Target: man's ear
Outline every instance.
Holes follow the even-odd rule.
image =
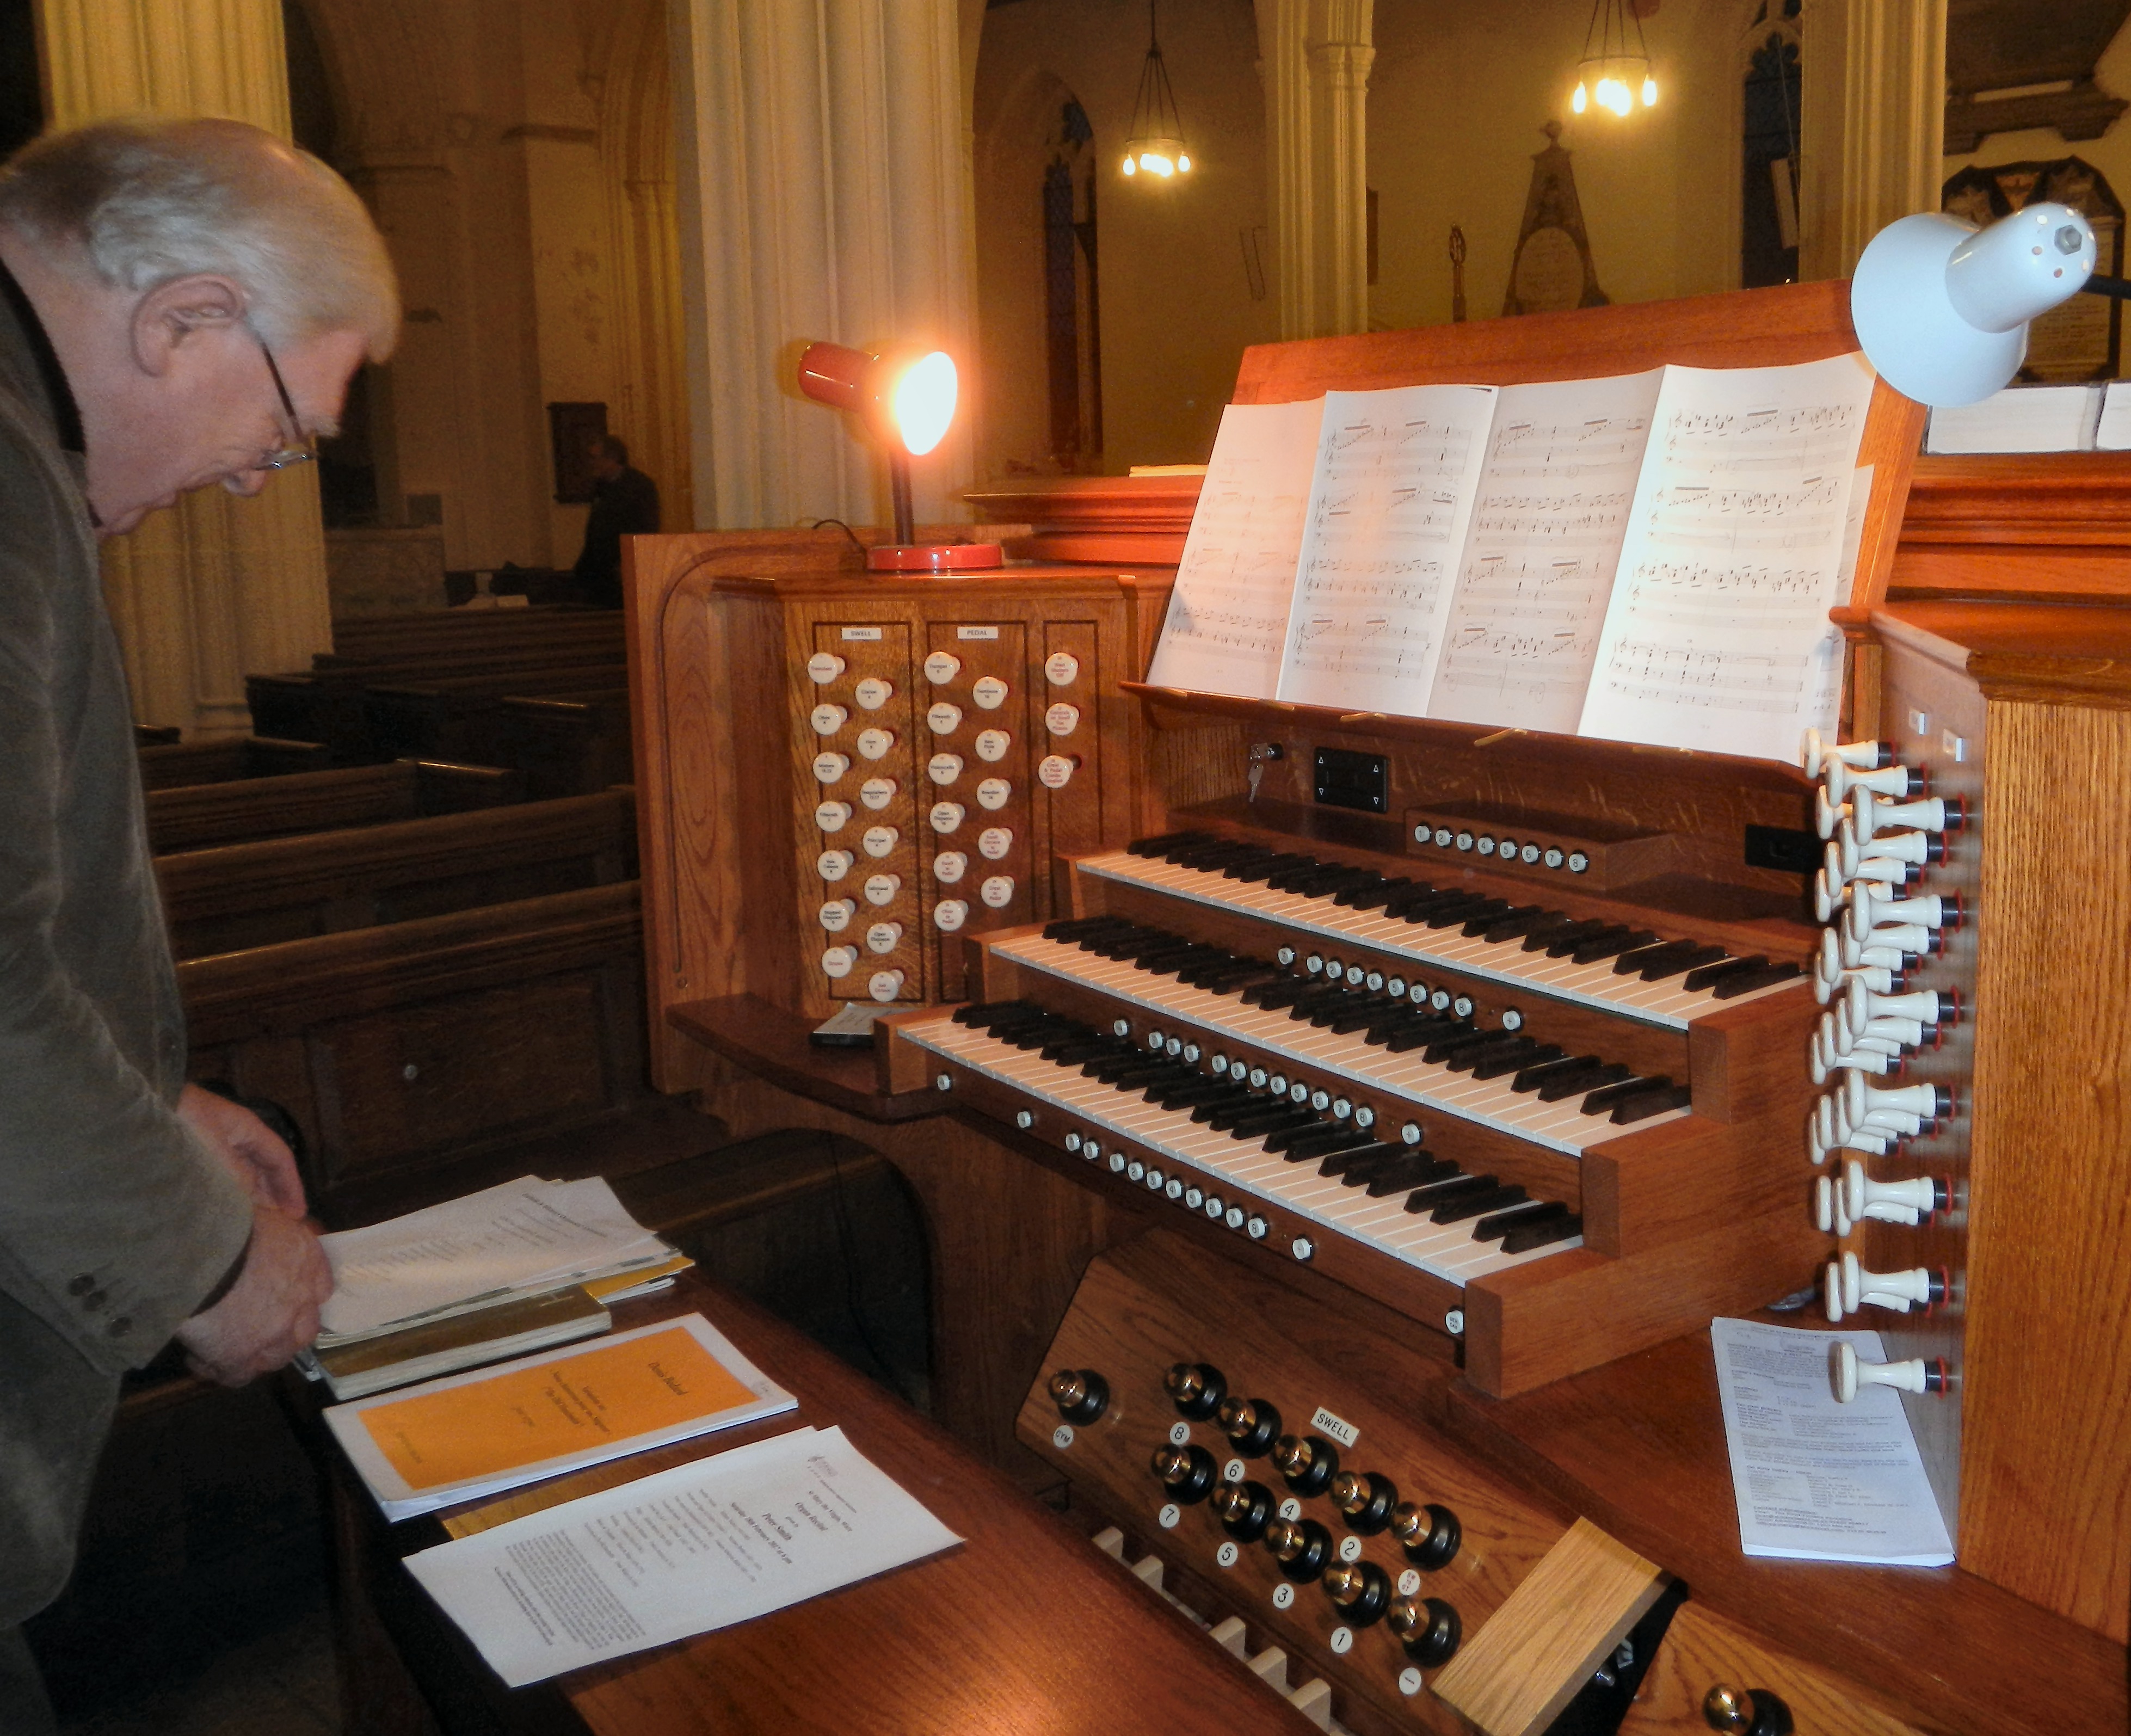
[[[159,378],[173,368],[192,339],[203,333],[226,329],[243,318],[247,304],[243,293],[232,280],[213,274],[196,274],[167,281],[145,294],[136,305],[131,324],[134,362],[144,372]]]

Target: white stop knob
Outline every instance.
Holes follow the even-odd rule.
[[[1870,1218],[1913,1225],[1950,1203],[1944,1184],[1928,1177],[1878,1183],[1868,1179],[1862,1164],[1852,1159],[1843,1171],[1843,1205],[1847,1216],[1856,1221]]]
[[[831,703],[825,703],[816,707],[811,714],[810,722],[816,733],[824,736],[832,735],[840,729],[849,716],[845,707]]]
[[[1919,1030],[1958,1023],[1958,999],[1950,993],[1942,997],[1938,992],[1927,990],[1907,993],[1875,992],[1870,985],[1860,979],[1851,981],[1846,988],[1841,1004],[1842,1021],[1846,1029],[1860,1033],[1880,1019],[1896,1019],[1914,1023]]]
[[[818,804],[814,813],[818,828],[825,832],[832,833],[840,831],[850,818],[853,810],[848,803],[836,800],[826,800]]]
[[[896,779],[885,776],[876,776],[865,779],[860,789],[860,801],[867,809],[877,812],[885,808],[894,796],[898,787]]]
[[[989,763],[995,763],[1003,759],[1010,748],[1012,738],[1009,731],[996,729],[988,729],[979,732],[975,739],[974,747],[979,758]]]
[[[1860,842],[1875,839],[1880,832],[1913,829],[1931,832],[1944,832],[1948,823],[1948,809],[1943,799],[1936,797],[1902,803],[1890,803],[1879,799],[1870,789],[1856,790],[1850,807],[1853,829]]]
[[[985,829],[979,834],[978,841],[979,853],[986,859],[995,861],[1002,860],[1008,854],[1012,847],[1013,835],[1010,828],[1001,827],[992,827]]]
[[[854,695],[860,706],[869,710],[877,710],[886,705],[894,691],[892,683],[879,678],[868,678],[859,681],[854,690]]]
[[[922,666],[928,680],[936,685],[952,682],[961,669],[961,660],[953,654],[942,650],[936,650],[928,655]]]
[[[816,755],[812,762],[813,772],[818,781],[825,784],[835,784],[848,771],[850,762],[847,755],[832,751],[824,751]]]
[[[891,1002],[898,996],[905,980],[905,973],[900,970],[889,969],[873,973],[868,982],[868,992],[875,1002]]]
[[[1011,902],[1014,893],[1014,881],[1011,876],[994,876],[984,880],[979,889],[979,897],[984,904],[992,909],[1003,909]]]
[[[871,760],[878,760],[886,756],[893,746],[896,739],[893,731],[879,727],[871,727],[861,731],[857,736],[855,744],[861,756]]]
[[[946,899],[935,905],[933,918],[936,927],[944,933],[954,933],[963,928],[968,915],[968,906],[965,901],[959,899]]]
[[[840,677],[846,667],[845,659],[831,653],[821,652],[812,655],[807,665],[809,678],[817,685],[828,684]]]
[[[966,812],[961,804],[945,801],[934,804],[929,811],[928,820],[931,828],[936,834],[946,835],[951,834],[960,827]]]
[[[859,953],[855,947],[846,945],[828,947],[822,954],[820,961],[825,974],[832,979],[840,979],[848,976],[857,962]]]
[[[929,707],[927,715],[927,727],[936,735],[949,735],[959,727],[963,715],[960,708],[952,703],[942,701],[936,703]]]
[[[979,707],[989,710],[996,710],[1003,704],[1008,694],[1008,685],[1005,681],[995,676],[986,676],[979,679],[972,684],[971,697]]]
[[[1927,1084],[1880,1089],[1867,1086],[1861,1079],[1852,1077],[1846,1081],[1842,1098],[1845,1112],[1851,1123],[1860,1123],[1875,1110],[1892,1110],[1927,1120],[1950,1117],[1955,1110],[1954,1094],[1947,1087]]]
[[[850,870],[855,859],[850,851],[837,849],[822,851],[816,857],[816,867],[820,878],[831,882],[840,881]]]
[[[1871,741],[1838,745],[1826,742],[1816,727],[1804,731],[1800,761],[1808,777],[1818,778],[1832,762],[1851,768],[1870,770],[1889,764],[1892,751],[1884,742]]]
[[[868,928],[865,938],[868,950],[876,955],[884,956],[892,953],[900,942],[903,931],[903,924],[897,922],[887,921],[874,923]]]
[[[868,856],[878,859],[886,857],[893,852],[899,839],[899,832],[893,826],[877,825],[868,828],[862,837],[862,846]]]
[[[818,914],[821,926],[830,933],[841,933],[847,928],[857,912],[856,902],[847,898],[826,900],[820,908]]]
[[[1844,800],[1857,789],[1870,790],[1876,795],[1893,798],[1905,798],[1921,793],[1923,779],[1907,767],[1892,764],[1878,769],[1852,768],[1838,758],[1827,766],[1823,779],[1832,799]]]
[[[1943,1366],[1919,1358],[1886,1364],[1862,1361],[1846,1341],[1837,1341],[1831,1349],[1830,1375],[1835,1398],[1841,1403],[1853,1403],[1862,1388],[1882,1385],[1915,1394],[1944,1390]]]
[[[933,867],[936,878],[943,884],[953,885],[961,881],[967,867],[967,856],[960,851],[945,851],[934,858]]]
[[[956,782],[965,764],[960,755],[941,752],[931,756],[927,764],[927,774],[932,782],[942,787]]]
[[[1829,1278],[1845,1312],[1852,1314],[1867,1305],[1905,1312],[1916,1307],[1928,1307],[1943,1298],[1944,1283],[1931,1268],[1922,1266],[1899,1272],[1876,1273],[1863,1268],[1855,1253],[1846,1252],[1829,1265]]]
[[[884,873],[870,875],[864,883],[863,890],[867,901],[876,906],[884,906],[893,902],[901,885],[900,876]]]
[[[1011,795],[1011,785],[1009,780],[1001,778],[988,778],[979,782],[976,792],[979,805],[989,811],[997,811],[1006,804]]]
[[[1841,866],[1846,877],[1854,875],[1865,861],[1884,860],[1899,862],[1905,866],[1918,867],[1943,862],[1946,851],[1942,841],[1921,831],[1894,832],[1866,840],[1847,822],[1838,828],[1833,841],[1840,854]]]

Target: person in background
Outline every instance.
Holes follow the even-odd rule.
[[[597,607],[615,608],[622,607],[620,540],[624,535],[655,533],[661,528],[658,487],[651,477],[630,466],[627,445],[617,437],[605,434],[595,437],[587,445],[589,465],[595,479],[595,494],[587,523],[583,547],[573,570],[586,598]]]
[[[0,1732],[26,1736],[51,1729],[51,1713],[19,1624],[58,1595],[69,1574],[86,1495],[126,1371],[146,1364],[174,1337],[199,1374],[233,1386],[280,1366],[313,1339],[333,1282],[289,1149],[250,1111],[187,1083],[184,1020],[149,856],[128,698],[100,586],[96,540],[127,532],[186,492],[214,484],[251,496],[333,430],[353,369],[391,352],[400,322],[390,258],[361,201],[326,165],[264,132],[232,121],[105,122],[39,139],[0,167]]]

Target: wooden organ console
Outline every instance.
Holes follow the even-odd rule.
[[[2097,528],[2060,585],[2004,566],[2001,538],[1961,541],[1958,477],[1918,482],[1932,544],[1895,547],[1918,420],[1899,399],[1875,409],[1876,502],[1860,554],[1846,729],[1811,770],[1141,686],[1181,537],[1176,478],[993,493],[1008,548],[1049,563],[951,580],[870,578],[828,531],[639,539],[629,588],[656,1074],[745,1132],[803,1124],[866,1141],[899,1166],[932,1236],[938,1417],[1027,1488],[1068,1487],[1070,1517],[1118,1558],[1121,1594],[1159,1590],[1319,1727],[1361,1732],[2049,1733],[2124,1729],[2131,1566],[2131,1282],[2115,1254],[2131,1211],[2124,1113],[2131,612],[2094,601],[2131,538]],[[1877,1326],[1908,1403],[1961,1563],[1942,1571],[1752,1561],[1741,1556],[1705,1325],[1778,1304],[1788,1322]],[[1851,348],[1840,285],[1253,350],[1238,396],[1262,402],[1348,386],[1799,360]],[[883,1012],[870,1056],[810,1046],[808,1029],[854,998]],[[1990,484],[2008,515],[2037,518],[2032,490]],[[1267,1700],[1266,1728],[1306,1726]]]

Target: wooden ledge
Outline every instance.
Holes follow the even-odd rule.
[[[928,1090],[884,1094],[878,1087],[874,1051],[869,1048],[822,1048],[810,1043],[811,1022],[754,995],[734,995],[685,1003],[668,1009],[668,1024],[721,1055],[788,1091],[876,1122],[898,1122],[942,1114],[946,1101]]]

